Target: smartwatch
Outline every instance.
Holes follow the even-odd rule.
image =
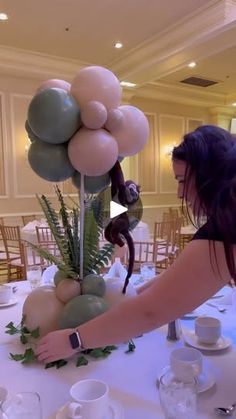
[[[73,333],[69,335],[69,338],[72,349],[76,349],[78,350],[83,349],[83,346],[81,340],[80,335],[78,331],[77,331],[73,332]]]

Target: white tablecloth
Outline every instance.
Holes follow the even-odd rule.
[[[21,319],[21,310],[23,302],[30,290],[27,282],[17,283],[18,289],[17,295],[18,304],[7,308],[0,308],[0,338],[1,342],[0,351],[0,386],[5,386],[11,392],[24,391],[37,391],[41,396],[43,411],[43,419],[54,418],[56,412],[69,398],[69,390],[71,385],[78,380],[91,377],[101,379],[107,382],[110,387],[111,397],[124,406],[124,419],[152,419],[163,418],[160,407],[158,393],[156,386],[156,380],[163,367],[168,364],[169,355],[171,350],[184,345],[183,339],[176,342],[170,342],[166,340],[167,327],[163,327],[135,340],[136,348],[135,353],[125,354],[127,345],[120,345],[119,349],[113,352],[107,359],[91,361],[87,366],[76,368],[72,359],[68,364],[60,369],[44,369],[43,365],[37,364],[26,366],[9,359],[9,353],[23,353],[22,346],[16,337],[5,334],[5,325],[11,321],[19,323]],[[198,418],[203,419],[215,418],[213,407],[218,406],[226,406],[235,401],[236,369],[236,313],[232,306],[227,306],[227,312],[223,314],[218,313],[215,309],[204,305],[203,309],[210,314],[221,319],[222,323],[224,336],[231,337],[233,341],[233,347],[218,353],[214,352],[205,355],[212,366],[216,379],[216,385],[204,393],[199,394],[198,407],[199,411]],[[193,328],[193,320],[181,320],[183,330],[187,328]]]

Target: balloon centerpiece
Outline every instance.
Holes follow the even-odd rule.
[[[30,294],[27,298],[23,309],[24,319],[28,328],[43,325],[45,316],[44,305],[44,298],[48,298],[48,306],[55,307],[47,315],[47,329],[41,328],[41,335],[58,327],[65,328],[76,326],[100,314],[109,308],[104,296],[106,292],[106,284],[103,278],[98,275],[98,268],[111,256],[113,245],[123,246],[126,240],[130,251],[130,260],[127,278],[123,290],[124,295],[133,266],[134,252],[132,239],[129,233],[129,225],[125,213],[110,222],[105,231],[105,236],[109,243],[99,250],[99,236],[102,227],[94,218],[95,199],[89,207],[85,205],[85,194],[95,194],[107,188],[111,181],[111,199],[117,198],[122,205],[130,205],[129,198],[133,202],[137,201],[138,186],[134,195],[128,184],[124,180],[122,170],[119,162],[123,157],[135,155],[142,149],[147,141],[149,133],[148,121],[143,112],[134,106],[120,105],[122,91],[119,80],[110,70],[97,66],[81,68],[71,84],[63,80],[51,79],[42,83],[30,103],[25,127],[31,143],[28,153],[29,164],[36,174],[47,181],[58,182],[71,178],[73,183],[80,191],[80,208],[75,209],[69,214],[62,196],[58,188],[56,190],[60,205],[62,229],[57,215],[46,197],[38,198],[61,254],[61,260],[49,255],[49,260],[57,265],[59,269],[55,277],[55,292],[49,292],[47,287],[41,287]],[[45,250],[34,247],[44,258],[48,257]],[[34,320],[34,307],[42,305],[41,315],[39,309]]]

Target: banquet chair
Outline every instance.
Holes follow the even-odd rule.
[[[37,242],[41,244],[48,243],[55,243],[55,239],[50,228],[51,227],[42,227],[36,226],[35,229],[36,230]]]
[[[59,257],[60,257],[60,252],[57,245],[54,237],[50,228],[51,227],[41,227],[35,226],[36,231],[37,241],[40,246],[41,247],[46,250],[54,256]],[[43,266],[51,264],[43,258],[41,258],[43,262],[41,262]],[[62,229],[62,234],[63,232],[63,227]]]
[[[155,264],[155,268],[158,270],[162,270],[167,268],[168,264],[168,258],[169,257],[164,254],[158,254],[158,250],[159,244],[154,242],[149,241],[145,242],[141,241],[135,241],[134,244],[135,253],[134,264],[134,272],[140,272],[140,267],[142,263],[147,262],[152,262]],[[160,246],[163,248],[162,244]]]
[[[26,279],[26,266],[24,246],[23,242],[20,235],[20,226],[10,226],[0,225],[0,229],[5,249],[5,253],[4,258],[0,256],[3,263],[6,263],[7,271],[8,281]]]
[[[175,218],[171,221],[159,222],[155,222],[154,227],[154,243],[156,243],[157,249],[157,254],[162,256],[168,257],[169,261],[169,266],[178,255],[180,251],[180,236],[182,221],[182,217],[177,217],[179,218]]]
[[[33,221],[37,219],[36,215],[32,214],[30,215],[23,215],[21,216],[22,220],[24,226],[28,224],[28,223]]]

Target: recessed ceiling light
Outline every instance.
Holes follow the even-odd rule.
[[[114,45],[115,48],[119,49],[123,47],[123,44],[120,42],[116,42]]]
[[[188,65],[188,67],[193,68],[196,66],[196,62],[192,61],[194,62],[190,62]]]
[[[5,13],[0,13],[0,20],[5,21],[3,20],[8,20],[8,15]]]
[[[135,87],[136,85],[137,84],[130,82],[126,81],[122,81],[120,82],[121,86],[126,87]]]
[[[236,102],[234,102],[233,101],[232,106],[236,107]]]

